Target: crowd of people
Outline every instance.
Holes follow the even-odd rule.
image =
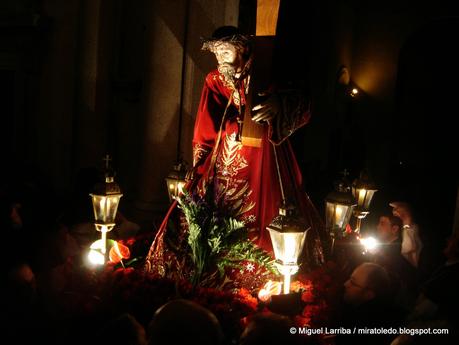
[[[352,272],[344,284],[343,306],[344,313],[341,322],[349,327],[394,329],[398,330],[396,334],[361,334],[342,338],[337,342],[346,344],[357,343],[366,339],[373,344],[424,344],[434,342],[441,344],[448,344],[457,337],[455,333],[458,325],[458,319],[455,313],[459,300],[454,291],[459,287],[453,278],[459,268],[459,232],[456,228],[445,242],[442,262],[433,263],[429,259],[437,256],[427,252],[421,240],[421,231],[413,216],[412,206],[405,202],[393,202],[388,204],[393,208],[384,213],[380,214],[375,233],[379,244],[370,250],[363,249],[358,246],[351,246],[352,240],[342,249],[351,260],[344,260],[343,269]],[[422,331],[430,330],[432,333],[436,329],[446,330],[447,335],[429,336],[418,334]],[[400,334],[400,328],[411,330],[409,334]],[[358,244],[357,239],[352,244]],[[342,259],[343,255],[337,256]]]

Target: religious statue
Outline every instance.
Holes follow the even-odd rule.
[[[189,199],[193,195],[207,200],[211,199],[219,212],[224,212],[241,225],[247,234],[247,239],[267,253],[272,253],[272,244],[266,227],[279,212],[285,194],[288,201],[293,202],[301,215],[311,227],[308,250],[302,260],[320,262],[323,258],[320,242],[324,227],[316,209],[303,189],[301,173],[288,138],[298,128],[308,123],[311,115],[308,100],[299,90],[269,90],[268,95],[263,95],[263,101],[250,109],[252,118],[262,129],[258,147],[243,145],[243,130],[247,120],[244,115],[251,84],[251,75],[253,60],[253,49],[251,37],[241,34],[236,27],[225,26],[216,30],[210,39],[204,41],[202,49],[214,53],[219,67],[206,76],[194,128],[193,147],[193,167],[189,174],[189,181],[185,188]],[[172,205],[157,233],[146,260],[146,270],[168,276],[183,271],[187,260],[181,251],[189,245],[187,219],[180,210],[184,205],[176,201]],[[278,182],[281,176],[283,186]],[[172,225],[174,218],[179,220]]]

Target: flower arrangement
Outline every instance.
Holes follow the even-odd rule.
[[[259,312],[270,312],[269,303],[257,299],[260,288],[270,279],[276,279],[277,273],[273,264],[273,258],[250,241],[244,223],[240,222],[230,211],[216,205],[215,201],[207,194],[202,197],[185,193],[177,200],[188,226],[185,243],[189,246],[184,250],[191,264],[191,279],[171,279],[146,272],[142,269],[143,257],[152,241],[152,234],[141,234],[133,238],[119,240],[117,245],[110,254],[112,261],[104,266],[90,269],[74,263],[68,266],[66,284],[61,293],[61,309],[65,315],[73,315],[86,320],[128,312],[135,316],[144,326],[148,325],[154,313],[158,308],[172,299],[181,298],[192,300],[212,311],[218,318],[229,341],[236,342],[252,316]],[[291,291],[301,296],[302,308],[296,315],[289,315],[298,326],[319,327],[330,324],[335,311],[333,307],[338,298],[340,283],[335,266],[327,264],[312,271],[308,271],[297,274],[291,285]],[[208,279],[212,279],[218,284],[210,284]]]
[[[265,268],[267,273],[277,274],[273,259],[269,254],[258,247],[248,238],[248,233],[244,223],[236,219],[226,207],[218,207],[212,196],[212,192],[209,188],[204,196],[192,195],[185,192],[177,198],[178,204],[184,214],[188,227],[188,233],[187,242],[190,248],[190,254],[194,267],[194,272],[191,278],[193,287],[202,282],[204,273],[211,273],[215,266],[219,273],[220,278],[224,277],[228,269],[242,269],[243,265],[252,262],[253,267],[258,266]]]
[[[189,280],[173,280],[148,273],[135,265],[140,261],[130,261],[123,264],[109,263],[102,267],[90,269],[74,263],[67,268],[67,284],[60,295],[60,308],[67,318],[75,317],[90,324],[97,324],[92,320],[105,320],[120,313],[129,312],[146,327],[156,310],[161,306],[171,300],[181,298],[192,300],[212,311],[219,319],[227,339],[231,341],[236,341],[254,314],[261,312],[270,313],[269,303],[264,303],[257,298],[258,289],[249,289],[242,287],[231,289],[195,286]],[[297,315],[290,316],[298,327],[308,326],[314,328],[332,324],[336,306],[335,302],[340,296],[339,287],[341,283],[337,278],[337,267],[330,263],[309,272],[297,274],[291,285],[292,292],[300,293],[303,307]],[[122,241],[133,254],[144,239],[141,235],[138,240],[134,238]],[[241,268],[232,268],[239,273],[243,269],[245,277],[257,276],[246,273],[253,272],[249,261],[241,262]]]

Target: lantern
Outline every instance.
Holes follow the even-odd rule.
[[[357,206],[354,211],[354,214],[357,218],[357,222],[356,231],[359,232],[360,230],[361,220],[366,217],[367,214],[369,214],[369,207],[375,192],[377,191],[373,182],[369,178],[365,172],[361,172],[359,179],[355,179],[352,185],[352,192],[357,202]]]
[[[279,271],[284,277],[284,285],[283,289],[285,295],[290,292],[290,277],[297,272],[299,268],[298,263],[298,259],[303,249],[307,233],[310,228],[305,224],[304,220],[296,216],[294,208],[282,206],[279,211],[279,215],[275,217],[267,228],[270,234],[271,239],[276,260],[276,265]]]
[[[113,229],[115,225],[115,219],[120,199],[122,195],[120,188],[114,180],[114,177],[108,166],[108,163],[110,159],[108,154],[105,159],[106,163],[105,176],[105,181],[96,185],[93,193],[91,193],[93,208],[95,219],[95,224],[96,230],[101,232],[101,237],[103,245],[102,252],[106,257],[107,240],[106,239],[107,233]]]
[[[186,175],[187,171],[183,162],[180,161],[174,165],[173,168],[168,175],[165,180],[166,180],[167,187],[170,203],[183,192],[183,189],[186,183]]]
[[[347,224],[349,224],[350,218],[356,205],[355,199],[350,190],[350,188],[344,179],[335,183],[335,190],[329,193],[325,199],[326,208],[325,210],[326,226],[331,238],[331,243],[330,254],[333,254],[334,250],[335,240],[336,236],[341,237]]]
[[[334,190],[328,194],[325,200],[326,206],[326,226],[331,234],[343,232],[346,225],[348,224],[354,208],[357,204],[354,197],[351,192],[349,187],[343,180],[335,183],[335,190]]]

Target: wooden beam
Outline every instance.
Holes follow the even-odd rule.
[[[256,36],[276,36],[276,31],[280,0],[257,0],[256,30]]]

